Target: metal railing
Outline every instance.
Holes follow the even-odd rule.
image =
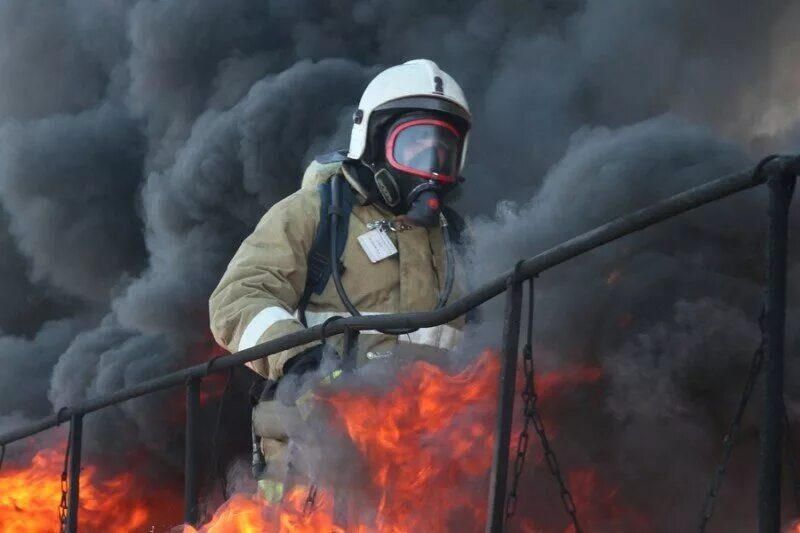
[[[471,293],[436,311],[344,318],[283,336],[239,352],[219,357],[133,386],[102,397],[92,398],[59,410],[53,415],[0,435],[2,452],[7,445],[69,421],[68,506],[66,530],[71,533],[78,530],[79,481],[83,417],[95,411],[139,397],[181,385],[186,386],[185,523],[196,524],[198,517],[198,426],[200,386],[204,378],[287,349],[333,335],[344,334],[350,341],[362,330],[406,329],[432,327],[449,322],[501,294],[506,293],[497,420],[489,492],[487,532],[503,532],[510,444],[522,308],[522,284],[546,270],[615,240],[699,207],[766,183],[769,189],[769,227],[767,251],[766,347],[765,354],[765,405],[759,469],[759,525],[761,533],[778,533],[780,521],[780,492],[784,330],[785,324],[788,212],[796,177],[800,172],[800,156],[770,156],[751,169],[724,177],[690,189],[611,221],[519,263]]]

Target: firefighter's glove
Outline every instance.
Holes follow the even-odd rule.
[[[323,345],[317,345],[287,360],[283,368],[283,375],[276,390],[275,398],[287,406],[295,406],[298,399],[309,392],[318,383],[319,377],[315,374],[322,360],[323,350]]]
[[[317,370],[322,360],[323,351],[324,345],[319,344],[302,352],[286,361],[283,367],[283,372],[284,376],[295,375],[302,375]]]
[[[297,408],[301,417],[306,421],[314,409],[314,393],[318,386],[329,384],[343,372],[338,369],[324,373],[319,371],[324,349],[324,345],[318,345],[289,360],[284,368],[284,374],[278,392],[278,398],[286,405],[290,405]]]

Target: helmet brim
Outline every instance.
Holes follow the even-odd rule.
[[[468,130],[471,123],[471,116],[469,112],[461,106],[450,100],[434,95],[429,96],[416,96],[400,98],[382,104],[374,109],[374,112],[402,110],[427,110],[445,113],[461,118],[464,122],[464,125]]]

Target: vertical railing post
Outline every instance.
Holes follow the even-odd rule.
[[[353,371],[357,365],[357,345],[360,332],[356,329],[349,328],[345,328],[343,334],[342,365],[342,369],[346,371]]]
[[[783,406],[785,322],[787,279],[788,214],[795,181],[795,176],[785,174],[769,178],[767,183],[769,191],[769,222],[767,248],[767,284],[766,307],[766,346],[764,364],[764,384],[765,398],[761,436],[759,475],[759,501],[758,508],[760,533],[776,533],[780,532],[781,510],[781,454],[783,423],[782,412]]]
[[[507,283],[503,335],[501,353],[501,367],[499,379],[497,419],[491,473],[486,532],[491,533],[500,533],[503,529],[504,521],[509,458],[509,450],[512,425],[521,316],[522,300],[522,279],[519,279],[519,263]]]
[[[80,478],[82,446],[82,431],[83,415],[77,414],[70,417],[69,449],[68,476],[67,516],[66,533],[77,533],[78,529],[79,500]]]
[[[196,527],[198,519],[198,468],[199,452],[198,448],[200,403],[200,378],[190,378],[186,383],[186,415],[185,438],[185,463],[184,494],[184,522]]]

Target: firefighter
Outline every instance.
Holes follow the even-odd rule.
[[[471,120],[468,104],[459,85],[433,62],[421,58],[384,70],[369,83],[354,114],[349,149],[317,158],[306,170],[300,190],[274,205],[240,246],[210,299],[211,329],[218,343],[233,353],[322,322],[334,316],[368,315],[432,310],[455,298],[452,244],[459,220],[444,203],[460,183]],[[285,477],[289,467],[286,399],[275,399],[276,384],[286,377],[316,370],[322,356],[321,342],[312,342],[250,363],[249,367],[267,380],[266,391],[254,412],[254,430],[273,479]],[[452,349],[459,340],[463,320],[410,332],[364,331],[353,356],[359,364],[405,351],[435,356],[438,351]],[[330,338],[329,343],[342,357],[342,336]],[[273,487],[267,497],[280,498],[282,489]]]

